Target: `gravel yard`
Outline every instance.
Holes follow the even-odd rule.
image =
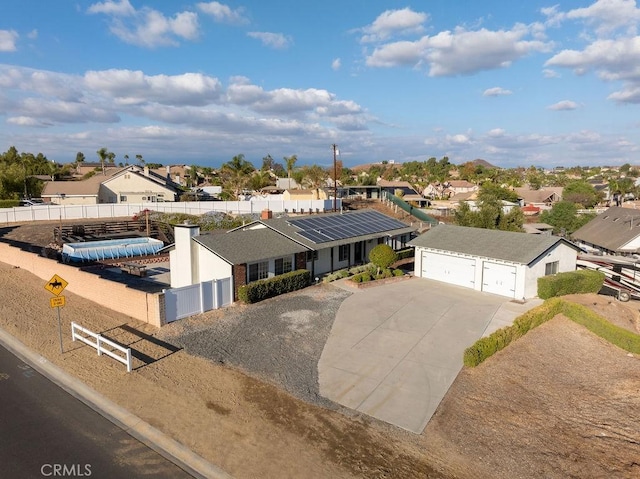
[[[326,407],[337,407],[334,403],[319,395],[317,365],[340,305],[351,293],[332,285],[321,284],[248,306],[239,304],[233,307],[204,314],[170,324],[159,332],[158,336],[165,340],[185,349],[188,353],[206,358],[222,364],[231,366],[280,386],[298,398]]]

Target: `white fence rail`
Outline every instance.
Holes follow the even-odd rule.
[[[233,297],[232,278],[227,278],[208,281],[193,285],[163,290],[165,297],[165,316],[167,323],[171,322],[208,311],[226,306],[233,302]]]
[[[275,213],[287,212],[298,213],[317,213],[333,210],[333,200],[266,200],[236,201],[163,202],[74,205],[41,205],[24,207],[4,208],[0,209],[0,223],[8,223],[92,218],[106,218],[134,216],[144,209],[169,213],[183,213],[195,215],[200,215],[210,212],[221,212],[237,214],[258,214],[263,210],[268,209]],[[337,199],[337,209],[342,207],[341,199]]]
[[[73,322],[71,323],[72,339],[74,341],[78,340],[96,349],[99,357],[100,355],[105,354],[118,361],[126,365],[128,373],[132,371],[132,362],[131,349],[121,346],[110,340],[103,337],[99,334],[93,332]],[[122,353],[124,357],[111,350],[104,347],[104,344]]]

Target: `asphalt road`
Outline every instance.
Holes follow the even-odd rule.
[[[0,349],[0,476],[13,479],[51,477],[135,478],[190,478],[191,476],[163,457],[140,442],[53,383],[2,347]]]

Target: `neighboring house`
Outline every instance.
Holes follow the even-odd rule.
[[[225,233],[200,234],[198,227],[190,225],[175,225],[176,244],[170,254],[172,287],[178,287],[226,277],[233,277],[235,299],[240,286],[257,280],[269,278],[298,269],[308,269],[314,277],[367,262],[369,253],[377,244],[386,243],[397,249],[403,247],[411,238],[416,229],[374,210],[360,210],[351,212],[307,216],[292,218],[272,218],[269,211],[264,211],[261,219]]]
[[[381,179],[377,181],[377,185],[381,191],[386,192],[390,194],[395,195],[398,190],[402,192],[403,195],[419,195],[419,194],[408,181],[390,181]]]
[[[150,172],[148,168],[141,168],[132,164],[127,167],[107,170],[103,176],[100,172],[85,180],[77,181],[54,181],[46,183],[41,196],[46,201],[57,204],[77,205],[83,204],[124,203],[159,202],[175,202],[179,189],[168,179]]]
[[[479,186],[465,180],[452,180],[444,184],[444,189],[442,195],[444,197],[450,198],[457,194],[474,192],[479,190]]]
[[[438,225],[409,242],[410,246],[415,246],[415,276],[426,278],[520,300],[537,297],[537,279],[542,276],[575,270],[578,251],[578,247],[560,237],[512,232],[447,225]]]
[[[557,202],[562,200],[562,188],[548,187],[537,190],[533,190],[528,187],[523,187],[521,188],[513,188],[521,201],[521,206],[532,205],[540,208],[547,209],[553,206]]]
[[[544,223],[526,223],[522,225],[525,232],[531,234],[535,234],[552,235],[554,227],[551,225]]]
[[[579,244],[586,246],[588,250],[596,250],[605,254],[618,255],[635,255],[640,254],[640,210],[621,207],[611,207],[600,214],[572,234],[572,239]]]
[[[506,214],[510,213],[513,209],[519,206],[517,203],[510,202],[506,200],[501,200],[502,206],[502,213]],[[469,205],[470,211],[476,212],[480,210],[480,203],[476,200],[466,200],[465,203]]]
[[[529,204],[524,206],[523,207],[522,205],[521,210],[525,216],[533,216],[537,215],[541,212],[541,208],[537,206],[531,205],[533,204]]]
[[[325,190],[318,188],[320,189],[293,189],[284,191],[283,196],[283,200],[287,201],[316,200],[324,200],[329,199]]]
[[[440,199],[442,196],[444,188],[440,183],[430,183],[423,189],[422,194],[425,198],[434,199]]]
[[[300,188],[300,187],[296,181],[292,178],[277,178],[276,180],[276,184],[275,186],[279,189],[284,190],[288,190]]]

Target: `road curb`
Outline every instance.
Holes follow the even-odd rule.
[[[44,357],[33,351],[16,338],[0,327],[0,344],[33,368],[73,396],[134,437],[194,477],[201,479],[232,479],[232,476],[195,453],[190,449],[149,424],[67,373]]]

